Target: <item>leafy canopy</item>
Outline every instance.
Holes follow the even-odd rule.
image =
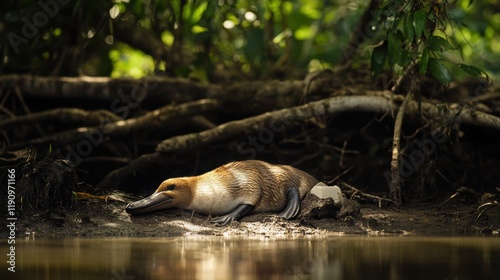
[[[146,1],[140,0],[38,1],[3,1],[0,8],[4,12],[0,16],[0,31],[3,38],[0,44],[0,73],[29,73],[45,75],[95,75],[140,77],[155,71],[164,71],[171,75],[188,77],[204,81],[210,80],[220,68],[239,75],[256,78],[301,76],[307,71],[336,65],[343,59],[349,39],[367,5],[367,1],[281,0],[260,1],[238,0],[180,0],[174,1],[154,0]],[[499,74],[500,47],[500,15],[496,1],[475,1],[472,5],[470,0],[446,1],[383,1],[378,10],[374,11],[377,21],[366,27],[368,41],[361,46],[356,58],[360,61],[371,59],[371,68],[374,75],[387,68],[399,75],[412,64],[418,65],[420,74],[431,74],[446,85],[460,69],[472,75],[484,75],[483,69],[494,76]]]

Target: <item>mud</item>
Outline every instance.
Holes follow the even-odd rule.
[[[236,236],[249,237],[290,237],[324,235],[348,235],[352,234],[373,235],[499,235],[500,227],[500,207],[491,207],[486,211],[478,210],[478,205],[470,205],[458,203],[448,203],[439,209],[433,204],[408,203],[400,208],[381,208],[372,204],[356,204],[359,208],[341,212],[339,207],[337,215],[327,218],[317,219],[310,217],[303,217],[293,220],[285,220],[270,213],[266,213],[250,215],[228,226],[217,226],[210,223],[210,217],[200,214],[178,209],[172,209],[144,215],[130,216],[125,211],[125,203],[116,201],[110,202],[97,199],[77,201],[72,209],[64,212],[44,211],[28,211],[22,213],[17,222],[16,237],[108,237],[119,236],[142,237],[166,237],[192,235]],[[9,235],[4,227],[1,232],[2,239]],[[303,209],[307,208],[309,202],[304,199]]]

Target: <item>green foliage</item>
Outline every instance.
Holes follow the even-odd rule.
[[[68,1],[47,12],[36,0],[2,1],[0,8],[4,13],[0,14],[0,55],[0,73],[31,73],[43,75],[100,75],[141,77],[155,71],[165,71],[170,75],[188,77],[202,81],[213,79],[221,69],[232,74],[254,78],[303,76],[307,70],[335,66],[346,54],[347,44],[369,1],[288,0],[251,1],[247,0],[180,0],[174,1],[110,0]],[[491,1],[473,1],[468,0],[448,1],[390,1],[383,1],[379,10],[373,11],[375,20],[363,30],[368,43],[377,47],[360,46],[357,59],[362,60],[368,59],[371,51],[372,76],[388,68],[401,76],[410,65],[416,64],[421,75],[431,74],[446,84],[449,76],[457,76],[457,70],[473,75],[498,74],[500,59],[500,14],[491,8],[498,4]],[[117,29],[122,26],[136,28],[137,32],[118,33]],[[463,65],[464,61],[473,61],[474,66]],[[156,52],[158,44],[165,48]],[[147,48],[153,44],[156,49]]]
[[[444,84],[447,85],[451,82],[451,76],[447,67],[437,59],[430,57],[428,63],[428,69],[433,76],[439,81]]]
[[[154,62],[151,56],[147,55],[128,46],[123,44],[117,44],[117,48],[109,51],[109,57],[113,64],[113,70],[110,75],[114,78],[122,77],[126,77],[139,78],[143,77],[154,70]]]
[[[0,43],[0,52],[2,56],[0,63],[0,72],[32,73],[46,75],[50,74],[77,75],[79,67],[74,67],[83,61],[79,54],[84,50],[96,55],[101,51],[107,51],[100,42],[95,39],[104,39],[98,32],[104,24],[90,24],[90,22],[103,18],[103,11],[107,12],[110,8],[110,1],[99,1],[95,0],[87,1],[38,1],[21,0],[17,1],[2,1],[0,8],[0,35],[2,39]]]
[[[374,49],[372,53],[371,60],[371,66],[372,76],[375,76],[379,74],[383,69],[387,59],[387,45],[384,41],[384,43]]]
[[[386,56],[391,70],[397,76],[403,75],[406,70],[416,66],[420,75],[430,74],[443,84],[448,85],[453,78],[449,66],[460,69],[473,76],[484,76],[489,79],[488,73],[476,67],[459,63],[450,54],[461,47],[453,28],[456,26],[456,21],[451,19],[448,9],[454,7],[453,14],[457,11],[454,5],[448,1],[401,1],[393,0],[384,2],[380,10],[379,25],[382,29],[383,35],[381,46],[373,49],[371,63],[372,75],[377,75],[383,70],[384,60]],[[387,55],[381,47],[387,45]],[[469,54],[464,57],[468,58],[473,54]],[[471,0],[466,7],[472,5]],[[460,3],[463,7],[464,0]]]

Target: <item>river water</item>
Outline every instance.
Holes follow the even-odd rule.
[[[252,239],[196,236],[177,238],[157,238],[55,239],[16,240],[15,254],[16,256],[15,273],[8,271],[5,262],[0,273],[0,279],[95,279],[128,280],[151,279],[330,279],[451,279],[500,279],[500,238],[488,237],[351,237],[347,236],[314,238],[272,238]],[[5,260],[9,249],[4,239],[0,248]]]

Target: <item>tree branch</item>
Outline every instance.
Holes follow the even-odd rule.
[[[116,38],[126,44],[143,52],[152,56],[156,60],[167,60],[167,56],[170,50],[163,42],[148,30],[141,28],[136,25],[128,24],[124,22],[118,22],[118,24],[114,24],[114,34]]]

